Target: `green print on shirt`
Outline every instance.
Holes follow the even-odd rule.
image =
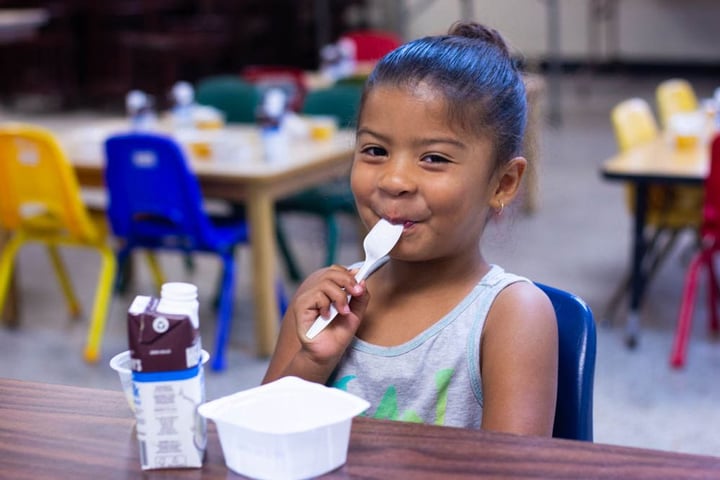
[[[423,423],[423,419],[415,412],[411,410],[406,411],[400,414],[398,410],[397,392],[395,386],[391,385],[386,390],[373,416],[371,417],[378,419],[398,420],[416,423]],[[437,400],[434,425],[444,425],[448,395],[448,389],[454,370],[452,369],[441,369],[435,373],[435,383],[437,391]],[[350,375],[337,380],[332,387],[347,391],[347,384],[357,377],[354,375]],[[370,416],[366,411],[363,416]]]

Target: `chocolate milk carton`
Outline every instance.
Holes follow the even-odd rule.
[[[128,311],[128,328],[137,430],[142,469],[179,468],[198,468],[202,466],[206,442],[206,421],[197,412],[197,407],[205,401],[204,378],[201,356],[202,352],[199,331],[197,286],[186,283],[167,283],[162,286],[161,297],[136,296]]]

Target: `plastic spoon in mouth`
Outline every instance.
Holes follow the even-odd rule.
[[[365,254],[365,260],[361,267],[355,275],[355,279],[359,282],[365,279],[376,270],[377,267],[386,261],[389,253],[399,240],[403,230],[403,224],[393,224],[384,219],[380,219],[366,236],[363,242],[363,246]],[[331,304],[328,318],[318,317],[305,335],[311,340],[326,327],[334,319],[338,312]]]

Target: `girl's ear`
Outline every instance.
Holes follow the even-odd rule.
[[[498,211],[513,200],[519,191],[521,181],[527,166],[527,160],[523,157],[518,156],[512,159],[501,168],[497,175],[497,180],[496,189],[491,199],[491,207]]]

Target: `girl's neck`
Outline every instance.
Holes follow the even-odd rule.
[[[360,338],[373,344],[385,346],[399,345],[408,341],[431,326],[454,308],[468,294],[489,270],[490,266],[479,254],[468,257],[419,262],[405,262],[398,260],[392,260],[386,264],[368,280],[368,288],[371,293],[371,298],[362,323],[356,335]]]
[[[477,255],[447,258],[418,262],[408,262],[391,259],[378,273],[378,279],[386,290],[398,293],[410,290],[415,292],[430,289],[442,289],[446,287],[457,288],[463,285],[474,285],[489,271],[490,266],[479,251]]]

